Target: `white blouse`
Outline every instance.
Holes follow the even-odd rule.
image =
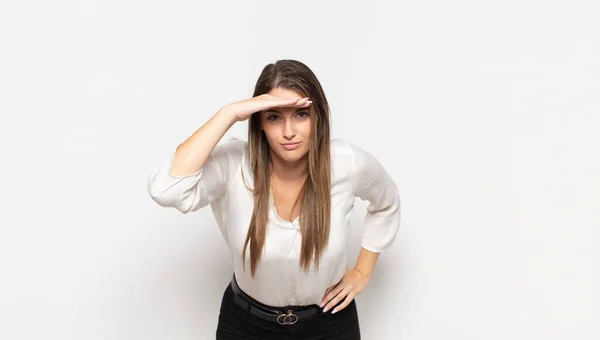
[[[249,246],[247,250],[245,272],[242,266],[242,251],[253,209],[253,194],[245,187],[253,188],[253,175],[250,167],[246,140],[233,139],[219,142],[201,169],[195,173],[184,176],[176,176],[170,173],[175,152],[171,154],[170,160],[154,169],[148,179],[148,191],[153,200],[163,207],[173,207],[185,214],[202,208],[210,204],[216,220],[230,251],[233,269],[240,288],[255,299],[267,305],[279,307],[297,305],[320,304],[327,288],[339,282],[345,273],[347,262],[347,241],[352,211],[356,197],[369,201],[362,236],[362,247],[373,252],[380,252],[391,246],[399,229],[400,221],[400,197],[396,184],[374,156],[358,147],[339,139],[331,139],[331,218],[329,243],[322,254],[317,272],[312,265],[307,273],[299,265],[302,235],[299,231],[299,219],[289,222],[279,217],[271,194],[270,201],[270,212],[264,251],[254,279],[250,276]],[[244,172],[245,186],[240,171]]]

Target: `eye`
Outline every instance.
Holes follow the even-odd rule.
[[[310,114],[306,111],[301,111],[303,112],[299,112],[298,115],[298,116],[302,118],[310,116],[308,115]]]
[[[267,120],[273,121],[271,120],[277,120],[275,119],[279,118],[279,116],[275,114],[269,116],[268,115]]]

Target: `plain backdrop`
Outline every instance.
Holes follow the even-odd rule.
[[[0,133],[1,139],[0,339],[115,340],[214,339],[220,301],[231,274],[226,247],[209,208],[187,215],[156,205],[147,194],[146,178],[175,148],[225,104],[250,97],[261,69],[267,64],[287,57],[305,62],[319,78],[332,108],[333,138],[342,138],[373,153],[397,182],[402,198],[402,224],[394,246],[381,256],[367,290],[357,297],[363,339],[443,340],[587,340],[600,339],[598,297],[594,295],[593,270],[597,276],[599,250],[592,240],[600,225],[600,9],[597,1],[301,1],[149,1],[133,0],[27,1],[5,0],[0,3]],[[348,259],[352,266],[358,254],[365,202],[357,200]],[[226,134],[246,139],[246,123],[238,123]]]

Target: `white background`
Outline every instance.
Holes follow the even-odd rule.
[[[593,293],[593,268],[597,274],[599,249],[593,246],[593,233],[600,225],[600,10],[596,1],[329,1],[153,1],[143,0],[27,1],[5,0],[0,3],[0,133],[1,139],[0,339],[112,340],[213,339],[222,294],[231,276],[224,243],[209,208],[187,216],[158,206],[147,194],[146,181],[150,171],[223,105],[249,97],[264,65],[282,58],[302,60],[317,74],[332,107],[333,138],[343,138],[375,154],[398,183],[402,200],[402,224],[394,247],[381,256],[367,290],[357,298],[363,338],[417,340],[600,339],[598,299]],[[352,265],[358,254],[365,203],[357,200],[349,259]],[[246,138],[246,123],[235,125],[228,135]]]

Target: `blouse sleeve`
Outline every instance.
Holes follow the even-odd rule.
[[[380,252],[391,246],[394,241],[400,226],[400,196],[396,184],[377,159],[370,153],[356,146],[350,144],[353,150],[355,166],[355,196],[361,199],[369,202],[366,215],[364,221],[365,223],[362,238],[362,247],[373,252]]]
[[[182,176],[172,175],[172,169],[175,151],[171,154],[169,161],[156,167],[151,173],[147,181],[148,192],[151,198],[162,207],[173,207],[185,214],[202,208],[225,195],[227,186],[234,176],[241,162],[242,155],[246,146],[245,141],[235,139],[219,143],[212,151],[204,165],[197,172]]]

